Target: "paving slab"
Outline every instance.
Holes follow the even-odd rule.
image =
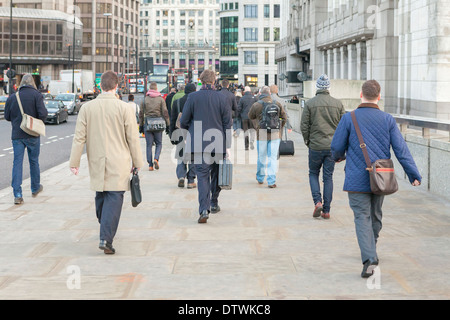
[[[420,188],[415,188],[401,180],[399,192],[386,198],[384,205],[383,229],[378,243],[380,262],[377,278],[369,281],[360,277],[361,265],[352,212],[349,207],[347,194],[343,191],[344,163],[337,164],[334,176],[334,193],[330,220],[312,218],[313,203],[309,187],[307,153],[300,134],[293,133],[289,136],[295,142],[295,156],[281,157],[276,189],[269,189],[266,184],[258,185],[255,179],[256,167],[256,150],[244,151],[242,140],[234,144],[232,157],[235,161],[233,189],[221,192],[219,203],[222,210],[217,214],[211,214],[207,224],[198,224],[198,189],[178,188],[174,163],[171,159],[173,147],[165,135],[160,170],[150,172],[144,169],[140,172],[143,201],[137,208],[132,208],[130,194],[126,193],[120,224],[114,243],[116,255],[105,255],[98,247],[99,225],[95,217],[94,192],[90,190],[86,157],[82,158],[80,176],[71,175],[67,162],[42,173],[43,192],[36,198],[31,197],[28,180],[24,181],[25,204],[14,206],[11,187],[0,191],[0,299],[71,299],[232,300],[415,299],[450,299],[450,208],[449,199],[436,196]],[[142,151],[146,142],[141,139]]]

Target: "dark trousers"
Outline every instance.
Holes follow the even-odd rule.
[[[331,151],[329,150],[316,151],[309,148],[309,174],[310,186],[313,199],[314,203],[322,202],[322,195],[320,190],[320,186],[319,179],[320,170],[323,169],[323,212],[330,213],[330,208],[332,200],[333,188],[333,176],[335,164],[331,156]]]
[[[245,149],[248,149],[249,147],[249,140],[250,138],[250,142],[253,144],[255,140],[256,132],[253,126],[253,124],[252,120],[247,119],[243,119],[242,122],[242,129],[244,130],[245,142]]]
[[[123,203],[124,195],[124,191],[106,191],[102,192],[96,192],[95,201],[96,209],[96,213],[98,220],[100,224],[100,240],[105,240],[110,243],[112,243],[117,230],[121,214]]]
[[[221,189],[218,184],[219,164],[211,161],[210,157],[204,155],[201,160],[197,158],[195,160],[195,172],[197,175],[198,199],[199,203],[199,214],[206,210],[210,213],[211,206],[218,206],[218,199]]]
[[[149,167],[153,167],[153,160],[159,160],[160,155],[162,148],[162,143],[163,131],[153,132],[147,131],[145,132],[146,146],[146,151],[147,161],[149,165]],[[155,154],[153,159],[153,157],[152,150],[153,146],[153,142],[155,142]]]

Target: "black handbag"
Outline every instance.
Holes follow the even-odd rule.
[[[138,170],[134,167],[132,177],[130,181],[131,200],[132,204],[133,207],[137,207],[142,201],[142,195],[140,187],[140,180],[138,174]]]
[[[166,128],[166,122],[164,118],[162,117],[158,117],[154,118],[150,117],[146,117],[145,119],[145,123],[144,125],[145,131],[154,132],[164,131]]]
[[[279,155],[283,156],[286,155],[294,156],[295,152],[294,142],[292,140],[288,140],[287,130],[286,125],[284,129],[285,133],[285,139],[281,139],[280,144],[279,151]]]

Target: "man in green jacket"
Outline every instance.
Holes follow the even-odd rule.
[[[313,217],[317,218],[321,216],[325,219],[330,219],[330,207],[332,199],[333,187],[333,182],[332,178],[334,170],[335,163],[331,156],[331,142],[335,131],[342,117],[345,113],[344,107],[341,101],[330,96],[329,90],[330,86],[330,80],[324,73],[317,81],[316,87],[317,89],[316,96],[305,103],[301,121],[301,130],[305,143],[309,149],[309,178],[311,191],[315,207],[314,206]],[[323,199],[320,191],[319,176],[321,167],[323,170]]]

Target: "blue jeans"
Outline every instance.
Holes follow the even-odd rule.
[[[163,131],[153,132],[147,131],[145,132],[146,146],[146,151],[147,161],[149,165],[149,167],[153,167],[153,159],[157,160],[159,160],[160,155],[162,148],[162,139]],[[155,154],[154,159],[153,157],[152,150],[153,146],[153,142],[155,142],[156,147],[155,148]]]
[[[266,165],[267,167],[267,181],[268,185],[273,185],[276,181],[276,174],[278,170],[278,155],[280,143],[280,138],[275,140],[270,140],[266,141],[260,140],[257,141],[257,154],[258,152],[257,169],[256,178],[259,182],[263,182],[266,175]]]
[[[22,191],[23,163],[25,149],[27,149],[30,171],[31,189],[32,193],[38,191],[40,184],[40,169],[39,165],[40,145],[40,137],[35,138],[31,138],[21,139],[12,140],[14,155],[12,175],[12,183],[11,185],[13,189],[14,197],[23,197]]]
[[[319,181],[319,176],[321,168],[323,168],[323,205],[323,213],[330,213],[330,206],[332,201],[333,185],[333,176],[335,164],[331,156],[331,150],[324,150],[318,151],[309,149],[309,178],[311,191],[313,199],[315,204],[322,202],[322,198]]]

